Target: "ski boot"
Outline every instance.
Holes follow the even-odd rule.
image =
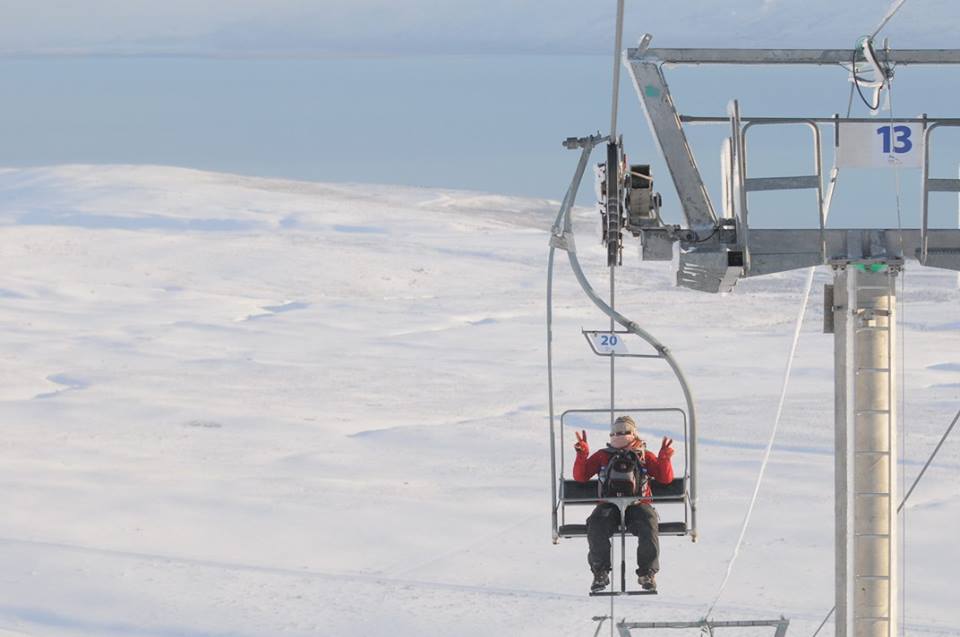
[[[593,573],[593,581],[590,588],[591,593],[599,592],[606,588],[610,584],[609,571],[605,570],[595,570]]]
[[[642,589],[646,591],[656,591],[656,587],[655,574],[651,572],[640,574],[638,572],[638,582]]]

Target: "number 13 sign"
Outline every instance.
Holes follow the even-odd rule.
[[[890,124],[879,120],[875,123],[840,123],[839,139],[838,164],[841,167],[855,168],[886,167],[921,168],[923,158],[922,140],[923,130],[920,124]]]

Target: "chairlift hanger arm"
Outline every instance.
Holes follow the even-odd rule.
[[[697,456],[696,452],[697,428],[696,412],[692,392],[680,367],[668,349],[648,332],[606,303],[597,293],[583,271],[576,251],[571,213],[578,189],[593,147],[609,138],[598,134],[580,138],[570,137],[563,144],[570,149],[581,149],[580,158],[575,173],[552,228],[548,266],[547,307],[549,402],[550,408],[551,482],[554,543],[559,539],[559,516],[563,511],[557,496],[558,477],[562,475],[563,447],[558,452],[553,395],[552,344],[552,285],[554,254],[557,249],[565,250],[574,275],[587,297],[605,314],[626,331],[638,336],[657,352],[657,358],[662,358],[670,368],[679,383],[687,409],[687,423],[685,429],[687,436],[686,456],[687,464],[686,507],[688,519],[681,534],[688,534],[695,542],[697,538],[697,502],[698,493],[696,481]],[[559,454],[561,471],[558,475],[556,458]],[[561,435],[563,428],[563,416],[560,421]]]
[[[627,61],[643,63],[682,65],[721,64],[736,65],[832,65],[849,64],[851,59],[851,49],[751,49],[726,48],[631,48],[627,50]],[[901,49],[882,51],[883,62],[899,65],[939,65],[960,64],[960,49]]]

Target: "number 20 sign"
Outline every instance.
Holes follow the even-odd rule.
[[[587,336],[593,344],[594,349],[597,353],[605,355],[614,353],[622,355],[630,353],[619,333],[601,332],[588,332]]]
[[[921,168],[923,158],[922,139],[923,131],[922,126],[915,124],[892,124],[879,119],[874,123],[840,123],[839,138],[838,165],[842,167],[855,168],[886,167]]]

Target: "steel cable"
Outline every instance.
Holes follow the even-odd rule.
[[[874,38],[879,34],[902,7],[905,4],[906,0],[894,0],[887,12],[878,26],[872,33],[870,37]]]
[[[933,451],[897,508],[897,513],[901,512],[921,480],[955,427],[960,418],[960,409],[958,411],[944,433]],[[815,637],[819,632],[832,614],[837,610],[835,605],[827,614],[820,626],[814,634],[810,637]]]

